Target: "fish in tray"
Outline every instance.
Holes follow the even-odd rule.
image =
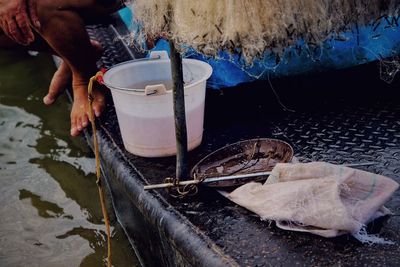
[[[242,141],[226,146],[210,154],[197,163],[192,170],[191,175],[193,178],[199,180],[201,183],[210,187],[235,187],[246,183],[250,181],[261,181],[266,180],[270,172],[277,163],[284,163],[291,162],[294,153],[292,147],[287,143],[281,140],[265,138],[259,138]]]

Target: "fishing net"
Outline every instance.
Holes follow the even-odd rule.
[[[380,77],[381,79],[389,84],[393,82],[397,73],[400,71],[400,57],[394,57],[396,58],[388,59],[383,60],[385,59],[380,60],[379,66],[380,68]]]
[[[224,50],[241,54],[246,62],[251,63],[253,59],[262,57],[265,51],[269,50],[279,54],[287,47],[301,40],[310,45],[318,45],[327,39],[358,24],[366,24],[371,23],[383,17],[398,17],[400,0],[241,0],[166,0],[162,1],[154,0],[136,0],[131,2],[137,22],[143,26],[142,31],[136,32],[135,39],[149,40],[164,36],[171,38],[184,50],[190,46],[196,51],[206,55],[217,56],[219,51]]]
[[[390,214],[390,211],[383,206],[399,186],[395,181],[386,177],[347,167],[320,162],[291,164],[280,163],[276,165],[266,183],[249,183],[240,187],[228,195],[229,199],[257,214],[264,220],[275,221],[278,227],[288,230],[313,233],[324,237],[333,237],[344,234],[350,233],[362,242],[386,243],[390,242],[376,236],[368,235],[365,230],[365,225],[376,218]]]

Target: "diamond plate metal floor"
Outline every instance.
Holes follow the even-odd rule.
[[[274,80],[272,84],[279,95],[281,101],[296,112],[284,111],[267,81],[207,92],[205,127],[203,144],[190,154],[191,166],[207,154],[226,144],[249,138],[262,137],[273,137],[283,139],[293,145],[297,157],[303,162],[321,160],[334,163],[345,163],[376,162],[376,164],[362,169],[388,176],[400,182],[400,125],[399,78],[390,86],[379,80],[378,68],[375,63],[348,70],[325,73]],[[162,197],[180,213],[242,266],[291,266],[295,265],[374,266],[400,266],[400,194],[399,190],[387,205],[396,214],[381,225],[376,224],[370,230],[378,233],[383,237],[396,241],[396,245],[387,247],[363,245],[349,236],[345,236],[333,239],[326,239],[312,235],[283,231],[268,223],[260,221],[256,216],[224,199],[214,191],[204,189],[199,196],[186,202],[180,202],[170,198],[161,191]],[[140,172],[143,183],[156,183],[175,173],[175,158],[145,159],[131,155],[124,150],[113,105],[109,104],[105,113],[101,120],[102,129],[107,137],[121,152],[126,161]],[[89,33],[105,46],[105,55],[100,62],[102,66],[109,67],[122,61],[130,60],[132,51],[127,52],[126,47],[116,40],[115,31],[108,26],[89,27]]]

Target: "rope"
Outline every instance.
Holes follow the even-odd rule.
[[[179,185],[179,180],[178,183],[176,178],[172,178],[169,177],[165,178],[164,183],[170,183],[174,185],[172,187],[168,187],[166,190],[171,197],[179,199],[183,199],[187,197],[192,197],[196,195],[199,191],[198,186],[202,181],[201,179],[198,184],[190,184],[182,186],[183,185]]]
[[[96,175],[97,179],[96,182],[98,189],[102,212],[104,219],[106,228],[107,238],[107,254],[108,252],[107,260],[108,258],[107,266],[111,267],[112,265],[111,237],[110,224],[105,202],[105,196],[104,189],[102,183],[100,165],[99,146],[97,136],[97,132],[94,114],[93,113],[93,103],[94,99],[93,90],[93,82],[97,81],[102,84],[103,71],[98,71],[96,75],[90,78],[88,86],[89,115],[89,118],[92,126],[93,138],[94,149],[95,153],[96,169]]]

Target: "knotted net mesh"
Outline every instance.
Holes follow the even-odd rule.
[[[237,53],[241,53],[244,59],[249,63],[263,55],[266,50],[280,53],[287,47],[301,40],[309,44],[319,44],[336,33],[349,29],[357,24],[364,25],[375,21],[383,17],[397,17],[399,13],[400,0],[189,0],[135,0],[131,2],[136,21],[142,25],[142,29],[135,39],[155,39],[161,36],[171,38],[184,49],[190,46],[202,54],[213,56],[217,55],[219,50],[226,50]]]

